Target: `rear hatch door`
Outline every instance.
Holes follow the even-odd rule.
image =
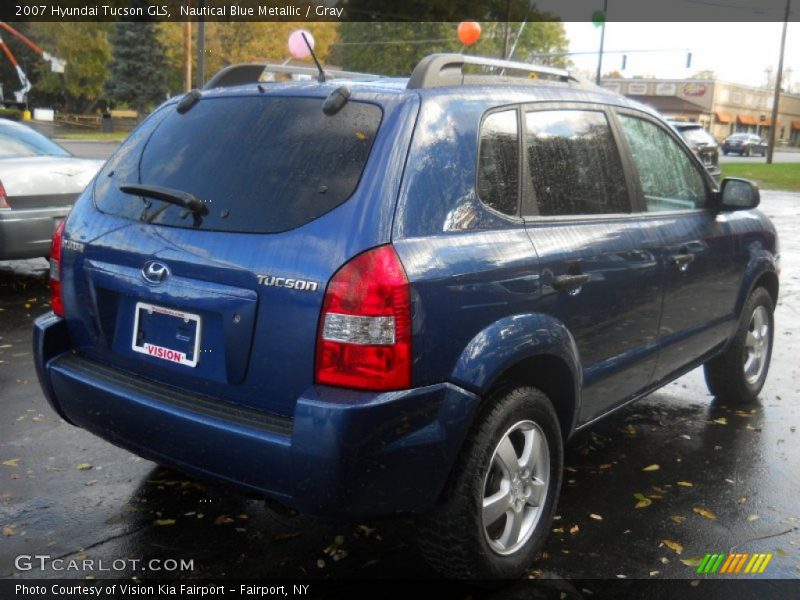
[[[316,86],[312,92],[245,93],[209,93],[184,113],[171,104],[161,109],[136,131],[99,173],[93,192],[82,198],[66,226],[63,284],[72,340],[83,354],[152,379],[236,403],[281,414],[291,414],[296,398],[313,383],[314,350],[320,310],[327,281],[348,258],[370,247],[388,242],[400,172],[417,104],[358,93],[335,115],[325,115],[320,107],[331,86]],[[130,184],[188,194],[203,204],[200,212],[162,200],[149,191],[123,192]]]

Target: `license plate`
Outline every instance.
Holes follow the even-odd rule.
[[[201,319],[199,315],[138,301],[135,307],[132,350],[158,359],[191,367],[195,367],[198,363],[201,334]]]

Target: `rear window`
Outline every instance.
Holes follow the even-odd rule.
[[[681,134],[688,142],[695,144],[712,145],[716,144],[714,139],[706,130],[701,127],[695,127],[691,128],[678,128]]]
[[[181,207],[158,200],[122,193],[118,187],[127,184],[158,186],[192,194],[209,208],[198,227],[202,229],[238,232],[273,233],[296,228],[322,215],[347,200],[357,187],[382,118],[382,110],[375,105],[351,101],[332,117],[322,113],[322,98],[270,97],[203,98],[185,114],[179,114],[174,106],[166,107],[153,116],[123,145],[101,172],[95,188],[95,202],[102,212],[163,225],[192,228],[195,220]]]
[[[71,156],[66,150],[39,133],[26,127],[18,126],[0,126],[0,158],[34,156]]]

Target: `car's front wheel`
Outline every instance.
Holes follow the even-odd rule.
[[[705,364],[704,369],[706,381],[710,392],[722,401],[734,404],[744,404],[756,399],[766,380],[771,358],[774,330],[774,308],[772,298],[766,289],[759,287],[754,290],[745,304],[742,314],[742,318],[736,333],[725,352]]]
[[[419,542],[422,553],[432,567],[447,576],[473,578],[517,578],[526,573],[549,532],[560,488],[563,459],[563,446],[558,419],[549,399],[537,388],[517,386],[490,400],[475,420],[475,425],[464,445],[439,506],[419,521]]]

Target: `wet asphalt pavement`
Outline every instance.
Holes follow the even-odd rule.
[[[699,558],[708,552],[771,552],[775,554],[763,577],[800,578],[800,311],[800,194],[762,192],[762,208],[772,216],[780,232],[783,267],[772,367],[760,402],[743,410],[718,404],[709,395],[698,369],[644,400],[623,409],[568,443],[563,489],[552,534],[530,574],[569,578],[692,578]],[[31,356],[30,336],[32,319],[49,309],[45,260],[0,262],[0,577],[128,577],[139,574],[130,565],[111,573],[17,570],[13,560],[20,554],[41,554],[66,558],[103,560],[106,565],[117,559],[192,559],[194,571],[165,574],[171,577],[297,578],[430,577],[434,575],[417,554],[410,519],[344,524],[279,519],[260,502],[158,467],[62,422],[47,405],[37,383]]]

